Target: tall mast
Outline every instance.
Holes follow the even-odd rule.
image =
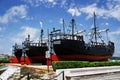
[[[95,38],[95,42],[97,46],[97,33],[96,20],[96,16],[94,11],[94,29],[93,27],[95,36],[94,35]]]
[[[28,34],[28,42],[30,42],[30,34]]]
[[[43,41],[43,39],[42,41],[43,35],[43,29],[41,29],[41,36],[40,34],[41,41],[41,45]]]
[[[72,39],[74,39],[74,27],[75,21],[76,20],[72,19]]]
[[[40,33],[40,37],[39,46],[41,44],[42,46],[43,41],[42,37],[43,39],[43,31],[42,26],[43,24],[40,20],[40,25],[41,29]]]
[[[107,41],[109,41],[108,36],[108,31],[109,29],[106,30]]]
[[[63,20],[63,34],[65,34],[65,29],[64,22],[64,18]]]

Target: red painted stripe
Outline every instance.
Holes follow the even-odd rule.
[[[84,60],[97,61],[101,60],[105,61],[109,59],[108,58],[112,57],[110,56],[101,56],[87,55],[57,55],[55,56],[59,59],[57,60]],[[53,58],[53,60],[54,60],[54,59]]]

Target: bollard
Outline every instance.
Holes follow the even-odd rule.
[[[63,74],[63,80],[64,80],[64,70],[62,76]]]
[[[30,80],[29,73],[28,71],[27,76],[27,80]]]

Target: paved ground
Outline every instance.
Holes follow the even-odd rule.
[[[24,67],[22,66],[33,68],[41,70],[47,70],[50,69],[48,70],[53,71],[52,66],[43,65],[37,64],[25,65],[23,65],[15,63],[9,63],[4,65],[11,66],[15,66]]]
[[[113,73],[108,73],[96,75],[86,76],[76,77],[72,77],[71,80],[120,80],[120,72],[115,72]],[[24,66],[35,68],[37,69],[48,70],[48,66],[44,65],[24,65]],[[6,64],[8,65],[17,66],[21,66],[19,67],[23,66],[23,65],[17,64]],[[49,69],[52,70],[52,68],[50,65]],[[39,80],[40,80],[40,79],[39,78]],[[53,80],[53,79],[52,78],[52,80]],[[70,79],[69,78],[69,80],[70,80]]]
[[[74,77],[70,80],[120,80],[120,72],[116,72],[118,73],[112,73],[102,74],[96,75],[86,76],[78,77]]]
[[[49,73],[53,73],[54,72],[51,65],[50,67],[49,65],[49,67],[46,65],[35,64],[29,65],[24,65],[13,63],[8,63],[3,65],[10,67],[8,66],[19,67],[19,68],[24,67],[33,68],[39,71],[39,70],[43,70],[47,72],[48,72],[48,67],[49,69]],[[17,71],[17,72],[12,75],[9,79],[10,80],[15,80],[19,79],[20,77],[20,70],[18,70]],[[27,80],[27,76],[26,76],[21,79],[22,80]],[[43,77],[48,78],[46,76]],[[11,74],[11,71],[7,71],[10,72]],[[18,72],[19,71],[19,75]],[[6,78],[5,80],[7,80]],[[37,80],[36,78],[35,80]],[[41,80],[40,78],[39,80]],[[49,74],[48,73],[48,75],[49,75]],[[18,79],[16,79],[16,78],[17,78]],[[34,80],[34,79],[33,78],[33,80]]]

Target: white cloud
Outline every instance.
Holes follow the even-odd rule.
[[[120,35],[120,28],[115,31],[110,33],[110,35]]]
[[[95,13],[99,16],[101,16],[105,18],[114,18],[120,21],[120,15],[119,17],[120,9],[120,1],[118,0],[113,0],[115,1],[111,0],[108,0],[106,4],[104,5],[107,6],[107,10],[106,8],[103,7],[105,6],[101,7],[96,7],[98,6],[97,3],[94,3],[90,5],[79,8],[80,12],[82,12],[88,14],[87,19],[91,18],[93,16],[93,12],[97,12]]]
[[[84,25],[80,23],[80,27],[82,27]]]
[[[105,26],[103,27],[109,28],[107,27],[112,25],[111,24],[107,22],[104,22],[99,25],[101,26]]]
[[[38,22],[40,23],[40,26],[42,29],[43,25],[42,21]]]
[[[0,31],[2,31],[2,28],[0,26]]]
[[[60,6],[61,8],[68,9],[68,7],[69,3],[68,3],[70,1],[66,0],[20,0],[27,3],[34,7],[38,7],[42,5],[43,5],[48,8],[55,7],[56,6]],[[71,4],[71,3],[70,2],[70,4]],[[68,2],[67,2],[67,1],[68,1]]]
[[[48,7],[52,7],[57,4],[57,1],[55,0],[20,0],[30,4],[32,6],[37,7],[44,4],[44,6]]]
[[[6,28],[7,27],[5,27],[0,27],[0,35],[0,39],[4,39],[2,38],[1,37],[4,37],[2,33],[2,31],[3,33]]]
[[[98,3],[93,3],[86,6],[87,5],[81,6],[83,7],[79,6],[78,8],[78,6],[74,8],[71,8],[74,6],[71,7],[70,5],[70,8],[66,11],[68,12],[73,16],[79,16],[82,14],[80,13],[87,14],[88,14],[86,18],[87,19],[91,18],[92,16],[93,18],[93,13],[94,11],[99,18],[100,15],[100,17],[108,19],[109,18],[114,18],[118,20],[119,22],[120,20],[120,0],[107,0],[105,4],[103,6],[99,6]]]
[[[61,4],[61,8],[62,7],[66,5],[66,1],[68,0],[62,0]]]
[[[98,8],[96,3],[94,3],[92,4],[87,6],[81,7],[75,8],[77,7],[73,8],[69,8],[68,11],[71,15],[72,13],[72,16],[76,15],[74,16],[80,16],[82,14],[80,13],[85,13],[89,15],[85,18],[88,19],[92,17],[93,17],[93,12],[96,12],[98,14],[96,15],[103,16],[106,12],[104,9],[100,8]]]
[[[103,16],[108,12],[103,8],[98,8],[96,3],[89,5],[85,7],[80,8],[80,11],[89,15],[85,18],[88,19],[90,18],[93,17],[93,12],[94,12],[99,16]]]
[[[106,22],[105,25],[108,26],[109,26],[109,23]]]
[[[120,0],[107,0],[107,3],[106,3],[108,10],[108,14],[105,15],[108,17],[115,18],[120,21],[120,15],[119,17],[120,9]]]
[[[38,29],[32,27],[26,26],[22,26],[21,28],[22,32],[20,32],[14,36],[13,36],[11,40],[16,43],[21,43],[26,37],[27,39],[28,34],[30,34],[30,36],[31,40],[35,38],[36,38],[36,36],[39,31]]]
[[[56,1],[54,0],[48,0],[48,2],[52,3],[54,6],[56,3]]]
[[[120,58],[120,53],[119,49],[120,51],[119,45],[120,47],[120,41],[119,43],[120,37],[120,28],[117,29],[117,30],[109,33],[110,40],[114,42],[115,44],[115,49],[114,56],[119,56]]]
[[[114,18],[120,21],[120,15],[119,17],[120,9],[120,0],[108,0],[104,1],[104,5],[100,6],[101,5],[97,5],[101,2],[99,1],[103,2],[101,0],[97,0],[97,1],[91,4],[83,5],[79,5],[75,3],[75,1],[68,2],[67,0],[60,0],[62,1],[56,0],[21,0],[28,3],[33,6],[37,6],[37,7],[41,5],[45,5],[44,6],[49,8],[51,7],[60,6],[62,8],[67,10],[67,12],[68,12],[73,16],[80,16],[82,12],[83,14],[85,13],[89,15],[85,18],[88,19],[92,17],[93,17],[93,12],[96,12],[96,16],[97,14],[99,18],[100,15],[100,17],[108,19],[109,18]],[[75,7],[76,6],[78,7]]]
[[[80,12],[78,8],[69,8],[68,11],[72,16],[80,16],[81,13]]]
[[[63,24],[63,18],[60,18],[59,23],[62,24]]]
[[[54,0],[48,0],[48,2],[54,2]]]
[[[8,23],[10,21],[16,21],[18,17],[19,18],[22,19],[26,17],[27,15],[27,8],[29,8],[25,5],[22,5],[18,6],[14,6],[8,10],[6,12],[3,16],[0,16],[0,23]]]

